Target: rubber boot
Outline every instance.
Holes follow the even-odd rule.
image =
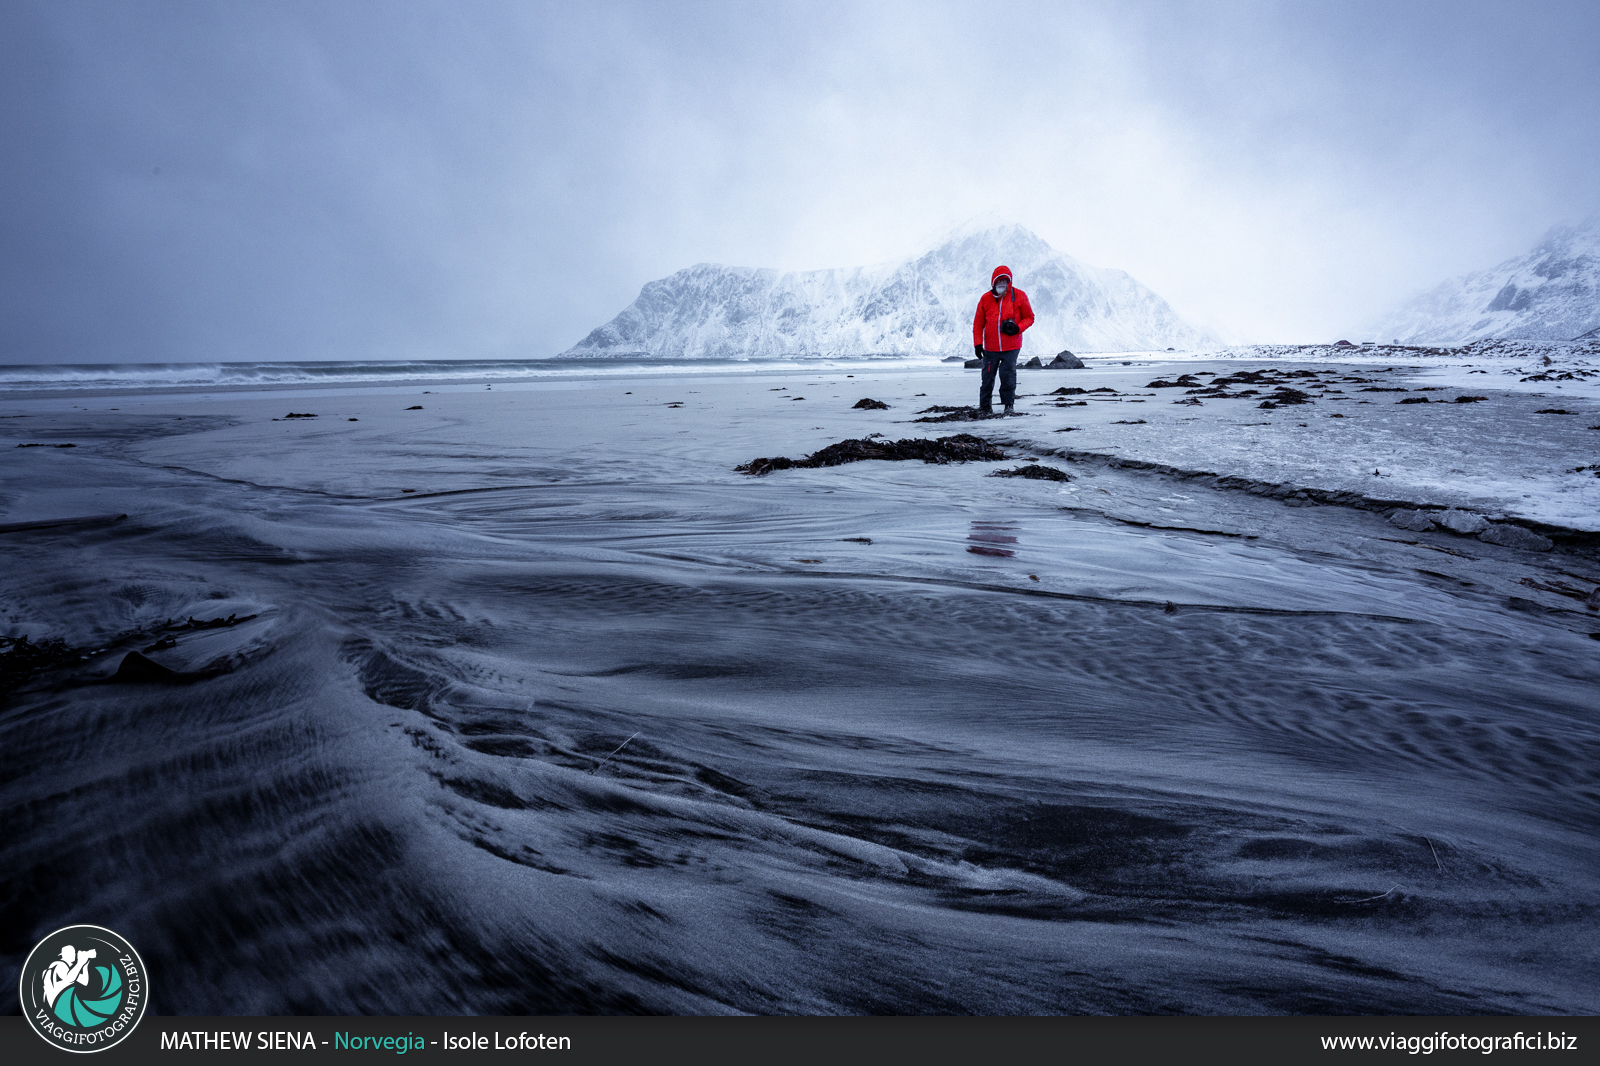
[[[1004,406],[1003,414],[1008,416],[1015,414],[1014,409],[1012,405],[1009,404]]]

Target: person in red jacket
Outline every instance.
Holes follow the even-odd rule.
[[[976,358],[983,360],[978,409],[985,414],[992,413],[991,401],[995,377],[999,375],[1001,400],[1006,414],[1013,414],[1016,382],[1016,363],[1022,344],[1022,333],[1032,325],[1035,318],[1026,294],[1013,286],[1010,267],[1002,265],[995,268],[991,276],[991,290],[979,299],[973,325],[973,339]]]

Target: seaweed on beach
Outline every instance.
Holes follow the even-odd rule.
[[[1315,402],[1309,395],[1302,391],[1285,386],[1279,386],[1276,391],[1256,406],[1263,409],[1271,409],[1286,405],[1295,405]]]
[[[207,620],[197,620],[191,616],[185,622],[175,623],[170,620],[166,623],[165,629],[180,629],[185,628],[199,630],[221,628],[230,628],[234,626],[254,619],[259,616],[253,614],[240,618],[231,613],[227,618],[219,618]]]
[[[735,468],[736,472],[759,476],[776,470],[825,467],[872,459],[893,460],[920,460],[926,463],[943,464],[953,462],[1000,460],[1007,458],[1001,450],[983,439],[967,434],[957,434],[939,439],[904,439],[897,441],[869,439],[848,439],[826,447],[801,460],[786,457],[758,458]]]
[[[1004,414],[998,414],[988,410],[969,406],[948,406],[935,405],[916,413],[929,416],[910,420],[917,423],[935,423],[979,421],[1005,417]]]
[[[74,647],[59,639],[48,639],[35,643],[28,636],[12,637],[0,636],[0,695],[19,689],[38,674],[83,663],[108,650],[132,641],[142,643],[151,638],[152,630],[136,630],[106,638],[103,647]],[[138,652],[128,652],[115,677],[119,680],[198,680],[223,672],[227,668],[216,665],[199,673],[185,673],[171,670],[147,659]],[[168,620],[153,629],[154,633],[189,630],[206,630],[230,628],[257,618],[256,613],[242,617],[231,613],[227,618],[197,619],[191,616],[181,621]],[[144,648],[144,653],[167,650],[178,645],[175,636],[164,636]]]
[[[1064,482],[1072,480],[1070,475],[1058,469],[1037,464],[1032,464],[1008,470],[997,470],[986,476],[993,477],[1021,478],[1059,482]]]
[[[78,662],[84,657],[83,650],[68,646],[63,640],[45,640],[34,644],[28,636],[16,637],[0,637],[0,693],[8,692],[21,686],[34,674]]]

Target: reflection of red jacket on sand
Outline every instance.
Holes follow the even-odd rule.
[[[992,272],[991,290],[980,297],[973,325],[973,343],[991,352],[1003,352],[1019,350],[1022,345],[1022,333],[1033,324],[1035,317],[1025,293],[1012,284],[1004,297],[998,300],[993,294],[992,285],[1003,275],[1010,284],[1012,277],[1009,267],[1001,265]],[[1000,325],[1006,319],[1012,319],[1019,328],[1017,333],[1010,335],[1001,332]]]

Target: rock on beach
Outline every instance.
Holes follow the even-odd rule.
[[[1438,524],[1460,535],[1475,535],[1481,533],[1490,526],[1488,519],[1481,515],[1470,512],[1460,511],[1452,508],[1434,517]]]
[[[1487,543],[1524,550],[1544,552],[1552,549],[1553,543],[1550,539],[1515,525],[1502,523],[1489,525],[1487,529],[1478,536],[1479,540]]]
[[[1435,525],[1431,517],[1426,513],[1421,511],[1408,509],[1398,509],[1391,513],[1389,519],[1392,524],[1399,528],[1415,532],[1425,532],[1434,529]]]

